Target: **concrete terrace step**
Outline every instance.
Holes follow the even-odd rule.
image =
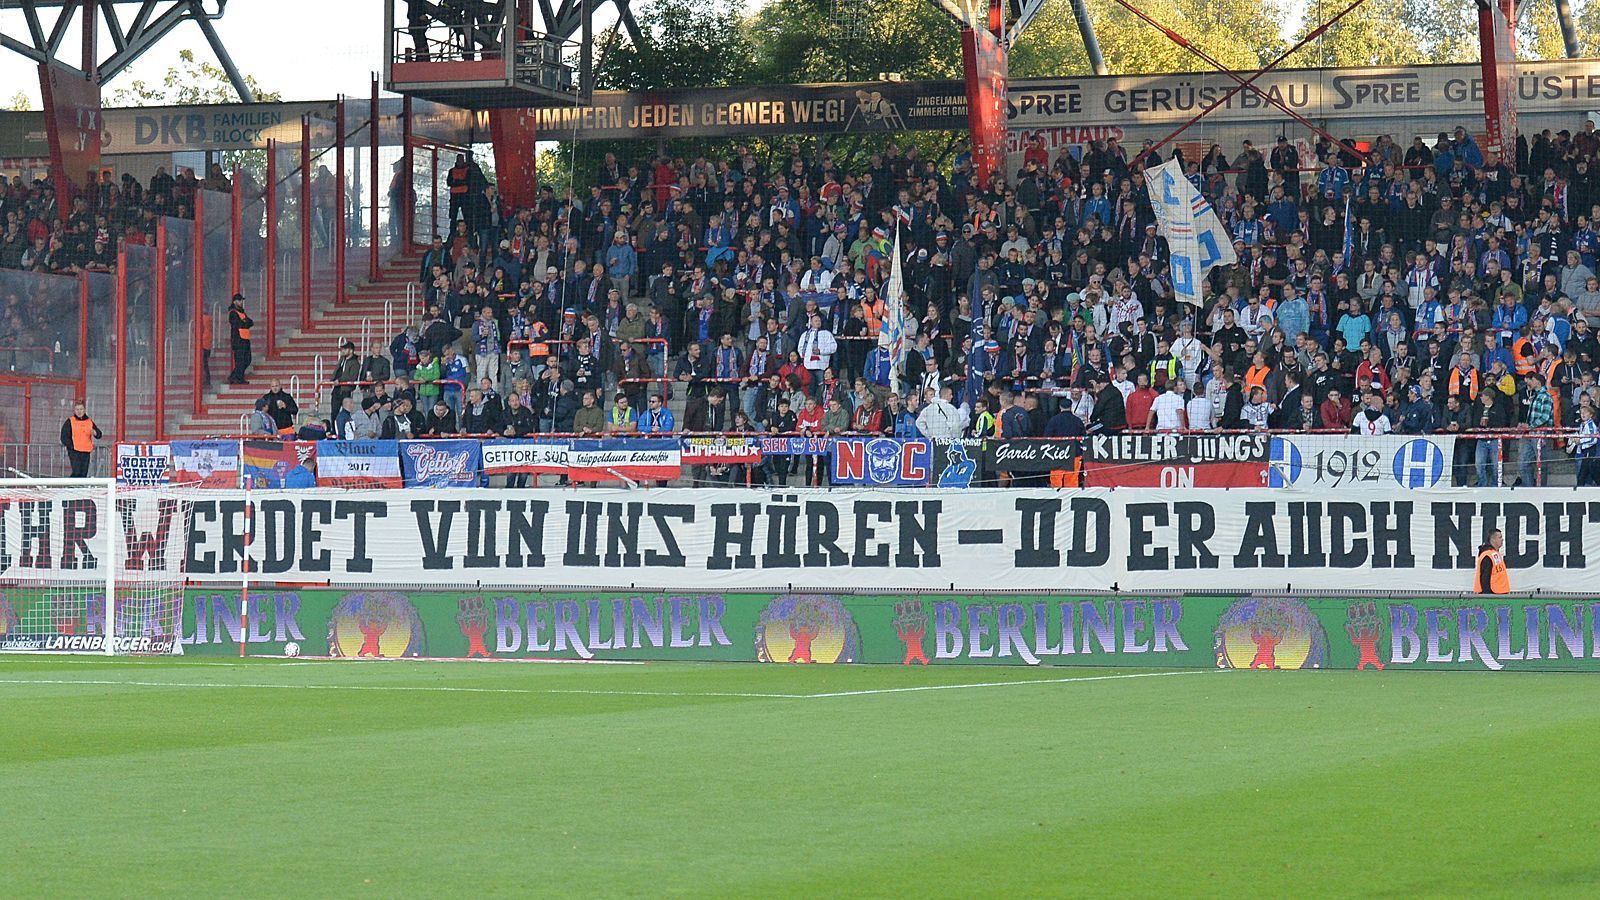
[[[249,385],[212,384],[206,388],[203,410],[198,416],[189,416],[186,400],[193,385],[190,381],[172,381],[168,386],[169,409],[181,417],[171,436],[188,437],[237,432],[241,415],[248,414],[274,378],[288,384],[296,374],[301,378],[299,400],[308,407],[315,401],[318,387],[310,381],[316,358],[321,355],[328,370],[334,365],[341,340],[360,341],[363,320],[368,324],[368,340],[387,344],[392,335],[385,332],[409,318],[404,307],[407,286],[414,281],[421,252],[397,257],[384,264],[378,280],[348,287],[344,302],[334,305],[334,288],[319,271],[311,286],[312,307],[306,328],[296,328],[276,339],[275,353],[269,358],[258,352],[252,363]],[[225,349],[213,355],[213,376],[224,379],[231,361]],[[291,289],[298,286],[298,280],[290,282]]]

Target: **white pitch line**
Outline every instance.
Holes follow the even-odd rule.
[[[885,694],[1000,687],[1023,685],[1059,684],[1204,674],[1222,670],[1210,669],[1193,669],[1187,670],[1091,676],[1068,677],[1052,679],[1030,679],[1024,680],[915,686],[820,693],[805,695],[809,699],[817,699]]]
[[[0,684],[69,686],[77,685],[170,688],[227,689],[337,690],[383,692],[433,692],[538,695],[549,694],[581,694],[626,696],[767,698],[778,699],[807,699],[812,695],[798,694],[742,692],[693,692],[553,689],[489,688],[445,686],[383,685],[348,685],[241,683],[179,682],[82,679],[0,679]]]
[[[523,695],[587,695],[653,697],[690,697],[805,700],[901,693],[1100,681],[1205,674],[1219,670],[1198,669],[1174,671],[1003,681],[914,686],[805,694],[757,692],[719,692],[571,689],[482,688],[475,687],[398,685],[348,685],[137,681],[100,679],[0,679],[0,684],[13,685],[91,686],[218,689],[321,690],[339,691],[508,694]]]

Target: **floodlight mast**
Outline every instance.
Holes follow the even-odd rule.
[[[104,86],[185,21],[196,23],[242,102],[254,102],[254,96],[212,23],[223,16],[228,0],[213,0],[209,5],[203,0],[0,0],[0,12],[19,11],[26,30],[16,34],[0,25],[0,46],[40,64],[61,67]],[[75,20],[80,34],[80,51],[74,62],[61,55]],[[101,56],[99,45],[102,28],[112,41],[111,53]]]

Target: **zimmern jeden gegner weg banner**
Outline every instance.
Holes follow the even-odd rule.
[[[1177,494],[1158,490],[699,490],[666,488],[649,490],[463,489],[348,491],[252,491],[255,533],[249,547],[251,579],[373,585],[447,582],[531,588],[606,583],[618,589],[855,589],[865,584],[914,589],[1188,590],[1199,584],[1226,590],[1269,591],[1337,584],[1343,590],[1468,590],[1476,552],[1489,529],[1503,528],[1514,590],[1595,591],[1600,584],[1600,567],[1589,567],[1590,553],[1600,554],[1600,495],[1558,489],[1505,491],[1248,489]],[[240,581],[247,520],[244,492],[155,488],[123,494],[121,515],[109,517],[94,498],[0,499],[0,576],[16,579],[84,579],[104,566],[102,527],[111,527],[124,573],[182,571],[196,583]],[[182,503],[193,512],[185,531]]]

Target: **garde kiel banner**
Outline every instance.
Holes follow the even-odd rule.
[[[1491,529],[1504,529],[1513,590],[1600,591],[1600,566],[1589,566],[1589,552],[1600,553],[1600,501],[1557,488],[1494,495],[1441,490],[1351,490],[1340,494],[1258,489],[1176,497],[1170,491],[1086,489],[1068,494],[1045,490],[892,491],[588,490],[439,489],[425,492],[301,490],[189,491],[155,488],[118,498],[119,515],[108,515],[100,499],[75,496],[38,501],[0,500],[0,577],[36,581],[95,578],[105,563],[107,530],[122,571],[184,572],[191,581],[238,581],[253,507],[253,579],[378,584],[433,582],[540,587],[592,583],[671,589],[737,588],[838,590],[873,584],[924,590],[1054,589],[1065,583],[1084,589],[1188,590],[1201,583],[1228,590],[1271,591],[1330,584],[1351,590],[1467,591],[1477,550]],[[181,503],[191,506],[192,524],[182,532]]]
[[[715,590],[677,593],[252,589],[247,621],[236,590],[190,590],[181,637],[186,654],[234,656],[243,642],[252,653],[279,654],[293,640],[305,655],[338,658],[408,658],[714,660],[791,664],[1150,666],[1247,669],[1358,669],[1373,673],[1404,668],[1552,671],[1600,671],[1600,602],[1522,598],[1365,598],[1265,595],[1238,596],[927,594],[921,596],[821,592],[734,593]]]
[[[1071,469],[1082,452],[1083,441],[1068,439],[1053,440],[1005,440],[988,442],[985,457],[987,470],[1017,473],[1046,473],[1051,471]]]

